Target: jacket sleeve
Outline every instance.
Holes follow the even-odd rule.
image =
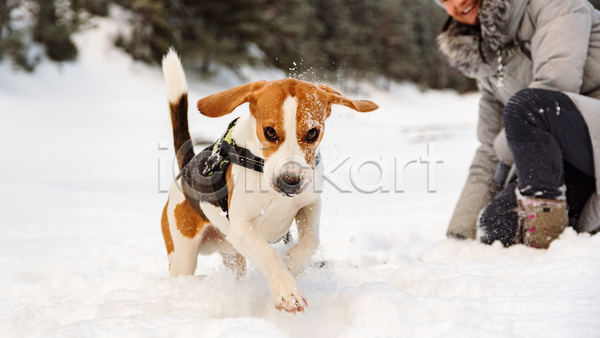
[[[478,83],[482,95],[479,107],[479,117],[477,129],[477,136],[481,144],[477,150],[469,171],[469,175],[453,214],[447,232],[448,237],[465,238],[475,238],[477,221],[480,212],[491,200],[497,191],[497,187],[493,178],[498,161],[493,145],[495,139],[503,127],[503,104],[491,94],[489,80],[483,80]]]
[[[591,6],[587,0],[531,0],[531,15],[535,30],[531,43],[531,48],[533,64],[534,79],[529,87],[543,89],[579,93],[583,82],[583,75],[584,67],[587,57],[592,24],[592,17]]]

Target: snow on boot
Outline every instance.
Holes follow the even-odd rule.
[[[568,224],[568,215],[567,204],[565,200],[557,200],[529,197],[520,196],[519,201],[519,218],[521,231],[519,232],[522,237],[522,243],[528,246],[539,248],[548,248],[551,242],[558,238]]]

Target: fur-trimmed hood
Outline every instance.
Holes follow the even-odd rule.
[[[460,23],[450,18],[443,32],[438,36],[437,41],[441,52],[447,59],[450,65],[470,77],[474,78],[493,74],[496,70],[494,65],[498,51],[511,42],[513,38],[510,31],[511,9],[511,0],[483,0],[478,15],[479,26],[472,26]]]

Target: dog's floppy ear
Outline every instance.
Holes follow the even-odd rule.
[[[364,100],[351,100],[343,96],[339,93],[335,91],[330,87],[322,84],[318,84],[318,87],[323,90],[327,93],[330,104],[340,104],[361,113],[374,111],[380,107],[372,101]]]
[[[213,94],[201,99],[197,103],[197,107],[200,113],[210,118],[220,117],[230,113],[239,106],[249,101],[250,94],[260,89],[266,85],[268,81],[258,81],[235,87],[215,94]]]

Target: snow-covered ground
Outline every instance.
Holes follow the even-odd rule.
[[[81,53],[77,62],[60,66],[43,62],[34,74],[14,73],[7,62],[0,64],[0,138],[2,161],[0,168],[0,333],[1,337],[390,337],[403,336],[426,337],[600,337],[600,236],[592,237],[569,229],[545,251],[519,246],[505,248],[445,238],[445,231],[477,144],[475,137],[478,96],[432,91],[423,93],[411,85],[393,84],[388,92],[364,84],[354,97],[374,100],[382,108],[370,114],[358,114],[344,108],[336,108],[328,123],[322,151],[326,167],[341,157],[351,157],[333,176],[352,192],[343,194],[328,184],[323,194],[321,245],[312,265],[298,279],[310,305],[305,314],[293,315],[274,310],[265,278],[254,266],[239,284],[216,256],[201,257],[195,276],[168,277],[166,252],[160,229],[160,217],[167,195],[157,191],[173,174],[164,170],[173,159],[172,136],[161,70],[134,62],[112,46],[108,37],[116,33],[115,23],[98,19],[98,28],[75,37]],[[436,192],[428,192],[426,163],[412,163],[405,168],[403,192],[360,194],[349,181],[350,166],[368,156],[402,159],[427,156],[427,143],[435,143],[443,163],[437,165]],[[211,82],[201,82],[189,77],[191,101],[238,84],[242,81],[225,73]],[[192,135],[214,140],[234,116],[212,120],[191,112]],[[377,183],[378,171],[368,164],[361,172],[360,180],[367,185]],[[244,71],[250,80],[280,78],[278,71]],[[235,116],[248,108],[240,107]]]

